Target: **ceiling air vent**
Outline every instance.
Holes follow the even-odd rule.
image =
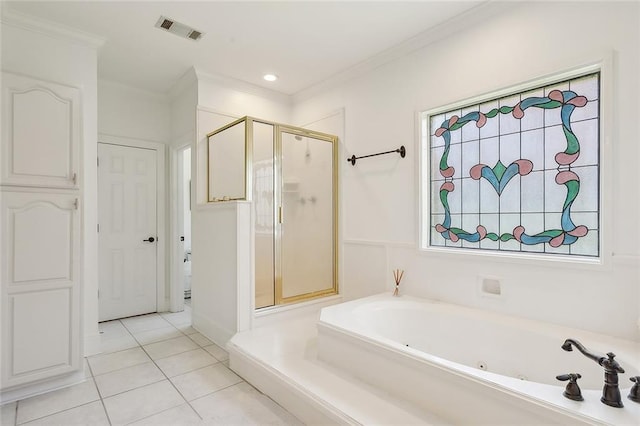
[[[168,30],[170,29],[174,22],[170,20],[166,19],[163,19],[161,24],[160,25],[161,28]]]
[[[183,38],[194,40],[199,40],[203,36],[202,32],[194,29],[186,25],[171,19],[164,16],[160,16],[155,25],[155,27],[159,28]]]
[[[198,40],[200,37],[201,39],[202,34],[201,32],[194,30],[189,33],[188,38],[195,40]]]

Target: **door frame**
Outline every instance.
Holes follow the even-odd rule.
[[[157,220],[156,224],[157,228],[157,254],[156,271],[157,283],[156,312],[162,312],[167,311],[168,306],[166,294],[166,284],[167,262],[166,248],[168,243],[166,225],[166,212],[167,208],[166,199],[166,145],[162,143],[98,133],[98,143],[102,143],[116,145],[152,150],[156,152],[156,210]]]
[[[183,169],[177,164],[181,157],[181,153],[187,148],[191,148],[191,190],[192,192],[191,203],[192,212],[194,207],[194,162],[195,150],[192,142],[194,139],[194,133],[191,130],[181,137],[177,138],[174,144],[169,148],[170,170],[170,204],[169,213],[171,218],[170,223],[170,230],[171,240],[168,245],[170,254],[169,257],[170,272],[169,301],[168,309],[172,312],[179,312],[184,310],[184,290],[183,271],[184,267],[183,263],[184,255],[179,239],[182,232],[180,228],[178,208],[179,198],[183,191],[178,187],[179,177],[178,173]]]

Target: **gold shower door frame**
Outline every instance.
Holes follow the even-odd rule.
[[[210,138],[240,123],[245,122],[244,143],[245,153],[244,157],[245,187],[244,196],[224,201],[214,200],[208,200],[212,202],[226,202],[236,200],[244,200],[251,201],[253,194],[253,123],[259,123],[269,125],[273,127],[274,205],[273,217],[274,221],[274,232],[273,236],[274,250],[274,305],[259,309],[267,309],[282,305],[326,296],[338,293],[338,148],[338,138],[333,135],[247,116],[245,116],[212,132],[207,135],[207,158],[209,162],[209,152]],[[312,292],[287,297],[283,297],[282,254],[282,227],[286,217],[282,216],[283,206],[282,147],[282,133],[324,141],[332,144],[332,231],[332,287]],[[210,164],[207,166],[207,194],[209,194],[209,172]],[[253,297],[255,303],[255,285]],[[255,232],[255,225],[251,232]]]
[[[338,290],[338,273],[337,269],[338,261],[338,184],[338,143],[336,136],[292,126],[280,124],[274,124],[274,133],[275,147],[274,151],[275,177],[274,191],[277,211],[273,213],[276,223],[274,236],[276,261],[275,276],[275,306],[337,294]],[[329,288],[312,292],[287,297],[283,297],[282,248],[282,227],[287,218],[282,216],[283,203],[282,192],[283,184],[282,160],[283,156],[282,139],[283,133],[324,141],[332,144],[332,232],[332,244],[333,254],[332,258],[333,274],[333,285]]]

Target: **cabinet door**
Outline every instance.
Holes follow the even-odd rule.
[[[9,73],[2,73],[2,170],[1,181],[2,185],[10,185],[67,188],[78,188],[79,152],[81,135],[80,124],[80,91],[75,88],[38,80]]]
[[[80,226],[77,197],[69,194],[55,194],[2,191],[2,217],[2,389],[74,371],[82,367],[80,340]]]

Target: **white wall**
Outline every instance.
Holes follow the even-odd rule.
[[[636,222],[639,215],[637,166],[639,132],[638,128],[639,20],[639,3],[539,2],[535,3],[490,5],[493,9],[504,8],[502,12],[489,14],[480,23],[472,17],[446,25],[456,25],[459,30],[416,51],[315,97],[296,103],[292,119],[304,123],[331,110],[345,107],[344,158],[407,146],[407,157],[385,156],[361,161],[354,167],[341,160],[341,195],[343,215],[343,288],[368,286],[369,293],[392,289],[392,268],[406,269],[400,292],[567,325],[640,340],[637,322],[639,314],[640,252]],[[603,206],[605,215],[610,215],[614,226],[609,231],[609,251],[613,256],[609,266],[585,267],[573,264],[549,262],[510,262],[498,257],[482,257],[454,254],[435,255],[418,251],[418,149],[416,113],[569,69],[602,58],[604,54],[613,56],[613,93],[607,93],[613,103],[610,118],[611,149],[612,183],[604,188],[612,203]],[[503,298],[495,299],[480,296],[477,290],[477,276],[499,276],[503,287]]]
[[[178,147],[183,146],[186,142],[195,143],[196,123],[196,109],[198,101],[198,84],[193,67],[185,73],[176,83],[170,91],[171,144]]]
[[[291,105],[289,97],[266,89],[208,75],[200,72],[196,72],[198,80],[198,106],[203,107],[233,116],[241,117],[247,115],[271,121],[288,123],[291,117]],[[216,130],[212,127],[206,133]]]
[[[251,303],[248,297],[250,285],[250,246],[251,234],[250,203],[240,201],[212,204],[198,207],[197,214],[193,215],[193,229],[199,230],[192,235],[192,326],[222,347],[235,333],[244,329],[247,325],[246,314]],[[239,305],[248,309],[239,309]]]
[[[90,355],[99,349],[98,319],[97,234],[96,230],[97,218],[97,172],[96,168],[97,146],[97,56],[96,47],[63,35],[52,37],[47,35],[40,30],[30,30],[31,25],[23,25],[15,26],[3,19],[2,30],[2,70],[9,71],[80,88],[82,99],[82,158],[81,187],[83,195],[82,216],[83,228],[82,243],[82,260],[84,301],[83,320],[85,335],[85,354]]]
[[[116,83],[103,80],[98,80],[98,133],[103,134],[154,142],[169,143],[171,139],[171,110],[168,96],[148,92]]]

